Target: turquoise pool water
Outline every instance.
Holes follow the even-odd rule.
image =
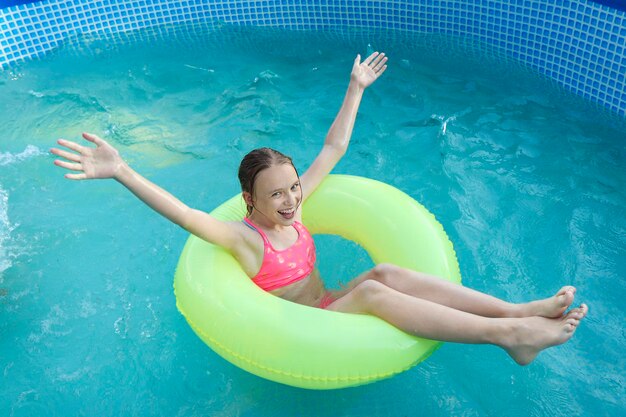
[[[283,416],[438,416],[619,415],[625,411],[624,308],[626,264],[626,137],[623,122],[513,65],[463,54],[453,39],[425,37],[405,40],[399,34],[348,33],[344,36],[225,28],[194,38],[113,47],[102,40],[78,39],[44,61],[30,62],[0,75],[0,415]],[[319,392],[296,389],[260,379],[225,362],[196,337],[176,309],[171,279],[187,234],[156,215],[113,181],[68,182],[46,152],[58,137],[78,140],[81,131],[92,131],[112,142],[138,171],[197,208],[209,210],[239,191],[236,172],[241,156],[257,146],[272,146],[291,155],[302,172],[313,160],[343,98],[354,54],[367,52],[368,43],[390,55],[390,69],[365,95],[349,152],[334,172],[367,176],[390,183],[419,200],[436,215],[455,244],[465,285],[517,302],[551,295],[566,282],[578,286],[578,301],[590,304],[590,315],[569,344],[544,351],[530,367],[518,367],[498,347],[446,344],[421,365],[389,380],[345,390]],[[357,274],[372,264],[363,250],[336,237],[318,236],[319,266],[330,286]]]

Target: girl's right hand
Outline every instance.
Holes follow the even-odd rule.
[[[360,62],[361,57],[360,54],[356,56],[351,74],[351,80],[357,83],[362,89],[366,88],[379,78],[384,73],[387,68],[386,63],[388,59],[384,53],[374,52],[362,62]]]
[[[66,178],[74,180],[114,178],[125,163],[120,156],[118,151],[102,139],[95,135],[87,133],[82,134],[84,139],[95,144],[96,148],[82,146],[74,142],[61,139],[58,140],[58,144],[77,153],[73,153],[62,149],[51,148],[50,152],[71,162],[57,160],[54,161],[55,165],[65,168],[69,170],[80,172],[76,174],[65,174]]]

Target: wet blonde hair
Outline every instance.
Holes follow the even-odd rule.
[[[240,164],[238,176],[241,186],[242,192],[247,192],[254,197],[254,187],[257,176],[262,171],[273,166],[285,164],[291,165],[294,169],[299,180],[298,170],[295,167],[291,158],[278,151],[271,148],[263,147],[254,150],[245,155]],[[247,216],[251,216],[254,206],[247,203]]]

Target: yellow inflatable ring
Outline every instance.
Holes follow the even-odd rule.
[[[198,336],[219,355],[239,367],[263,378],[298,387],[313,389],[332,389],[359,385],[389,377],[406,370],[428,357],[441,343],[411,336],[375,316],[340,313],[304,306],[278,298],[258,288],[244,272],[236,260],[223,248],[208,243],[192,235],[188,240],[181,255],[175,275],[174,288],[178,308]],[[362,245],[375,263],[386,262],[436,275],[453,282],[460,283],[460,274],[455,252],[442,227],[424,207],[398,189],[377,181],[355,176],[330,175],[303,205],[303,222],[312,234],[321,233],[338,235]],[[246,212],[241,196],[237,195],[210,213],[223,221],[241,220]]]

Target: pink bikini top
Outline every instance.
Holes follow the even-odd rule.
[[[284,250],[275,250],[264,232],[247,218],[243,218],[245,223],[260,234],[264,242],[264,254],[261,268],[255,277],[252,278],[253,282],[266,291],[271,291],[294,283],[308,276],[313,271],[316,259],[316,252],[314,242],[312,237],[303,224],[294,221],[293,225],[298,233],[298,239],[292,246]]]

